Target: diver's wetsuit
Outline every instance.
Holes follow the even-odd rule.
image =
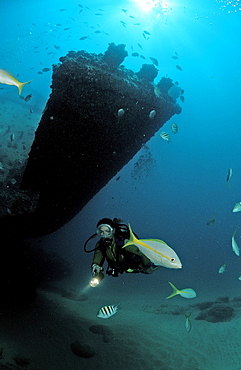
[[[120,273],[127,272],[136,273],[134,272],[139,272],[147,274],[152,273],[161,266],[153,266],[152,262],[142,253],[139,250],[135,245],[130,245],[125,248],[122,248],[124,244],[127,240],[113,238],[115,239],[102,239],[96,244],[95,251],[92,264],[96,264],[102,267],[106,258],[107,261],[109,266],[108,265],[107,274],[109,269]]]

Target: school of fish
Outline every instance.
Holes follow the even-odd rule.
[[[182,268],[182,264],[176,252],[163,241],[159,239],[140,239],[136,238],[132,231],[131,227],[129,224],[130,238],[122,248],[126,248],[130,245],[135,245],[137,249],[145,255],[156,265],[173,269],[178,269]],[[33,79],[21,83],[17,77],[6,69],[0,69],[0,84],[18,87],[18,95],[21,95],[24,87],[33,81]],[[134,58],[149,59],[154,66],[160,65],[156,57],[144,55],[145,45],[139,42],[136,45],[131,47],[132,52],[131,55]],[[175,285],[170,282],[169,283],[173,290],[171,294],[165,299],[168,299],[178,295],[183,298],[190,299],[196,297],[196,292],[191,288],[178,289]],[[97,314],[97,318],[108,319],[118,312],[118,305],[107,305],[100,308]],[[132,21],[131,26],[140,26],[141,24],[135,20],[135,16],[129,13],[129,9],[121,9],[123,17],[127,17],[119,23],[120,27],[128,28],[130,25],[128,21]],[[171,135],[179,133],[179,128],[177,124],[173,122],[169,128],[170,133],[165,131],[159,132],[159,137],[163,140],[169,143],[171,140]],[[231,241],[231,247],[234,254],[238,257],[240,256],[240,249],[237,240],[238,227],[232,232]],[[229,189],[231,189],[231,180],[233,183],[233,169],[229,167],[226,178],[226,183]],[[46,51],[50,47],[54,48],[48,54],[54,56],[56,52],[61,52],[61,45],[53,44],[46,47]],[[185,328],[188,333],[191,331],[192,326],[190,318],[191,313],[185,315]],[[152,37],[151,32],[142,28],[141,35],[144,43]],[[120,107],[115,114],[119,120],[126,117],[126,109]],[[241,201],[234,204],[231,212],[236,213],[241,212]],[[87,42],[92,39],[90,34],[79,35],[79,41]],[[150,121],[156,119],[157,112],[153,108],[148,114]],[[218,270],[218,274],[223,274],[228,269],[225,262]],[[100,34],[107,35],[109,34],[101,29],[94,29],[93,32],[96,36]],[[78,4],[79,10],[79,14],[91,8]],[[40,75],[51,70],[48,66],[36,72]],[[98,19],[104,14],[104,9],[99,9],[95,14]],[[10,143],[12,144],[16,138],[13,132],[9,136]],[[175,68],[182,73],[184,73],[181,65],[175,63]],[[22,98],[27,103],[32,97],[32,93]],[[154,91],[156,96],[160,96],[160,91],[158,87],[154,86]],[[180,59],[176,51],[171,57],[175,61]],[[214,224],[215,217],[205,223],[210,226]],[[180,102],[184,102],[183,89],[179,96]],[[71,31],[71,27],[64,27],[63,29],[66,33]],[[55,27],[63,27],[58,22]],[[58,10],[64,13],[67,9],[63,9]],[[0,161],[0,170],[4,169]],[[241,275],[237,278],[241,281]]]
[[[234,231],[231,237],[231,246],[232,250],[236,256],[240,257],[240,248],[235,238],[238,228],[238,226]],[[233,169],[229,167],[226,178],[226,182],[228,186],[229,190],[230,188],[231,190],[230,181],[233,175]],[[241,211],[241,202],[237,202],[234,206],[232,210],[233,213],[237,213]],[[227,269],[226,264],[224,264],[219,268],[218,272],[219,274],[223,274]],[[238,279],[241,280],[241,276],[239,276]]]

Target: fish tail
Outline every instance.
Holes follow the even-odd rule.
[[[34,80],[31,80],[26,82],[20,83],[19,83],[17,87],[18,87],[19,96],[20,95],[21,95],[23,87],[27,84],[28,84],[32,81]]]
[[[135,236],[131,228],[130,224],[128,224],[129,229],[130,233],[130,237],[128,241],[126,242],[122,248],[124,248],[130,245],[132,245],[137,242],[138,242],[138,240]]]
[[[168,299],[175,296],[175,295],[179,294],[179,290],[170,282],[169,283],[173,289],[173,290],[172,294],[165,298]]]
[[[191,315],[191,313],[187,314],[184,314],[186,319],[189,319]]]
[[[234,239],[234,237],[236,233],[238,228],[236,228],[232,236]]]

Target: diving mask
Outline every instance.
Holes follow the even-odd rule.
[[[98,226],[96,230],[97,235],[101,237],[102,238],[109,238],[113,237],[114,230],[110,225],[106,224],[102,224]]]

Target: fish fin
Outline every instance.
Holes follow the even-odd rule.
[[[175,296],[175,295],[179,294],[179,290],[170,282],[169,283],[173,289],[173,290],[172,294],[165,298],[168,299]]]
[[[19,96],[20,95],[21,95],[23,87],[27,84],[28,84],[32,81],[34,80],[31,80],[23,83],[19,83],[17,87],[18,87]]]
[[[189,319],[191,315],[191,313],[187,314],[184,314],[186,319]]]
[[[124,248],[130,245],[133,245],[134,243],[138,243],[138,239],[135,236],[131,228],[130,224],[128,224],[128,226],[130,233],[130,237],[128,241],[124,244],[122,248]]]
[[[169,247],[167,243],[160,239],[140,239],[145,242],[146,241],[153,241],[164,244]]]
[[[233,239],[236,233],[238,228],[236,228],[232,236]]]

